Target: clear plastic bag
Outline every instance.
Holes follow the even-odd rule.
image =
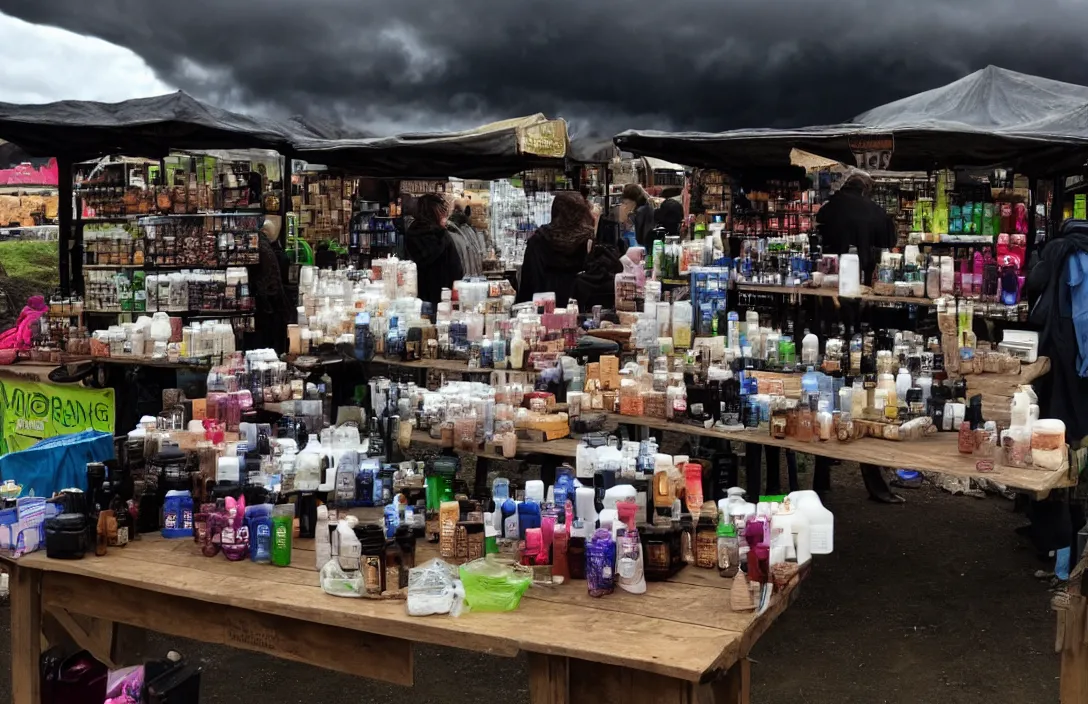
[[[408,614],[412,616],[423,616],[448,613],[456,617],[467,611],[465,603],[465,591],[461,582],[457,577],[457,568],[439,559],[433,559],[409,570],[406,605]]]

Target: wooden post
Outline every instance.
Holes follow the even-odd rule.
[[[565,657],[545,655],[538,653],[529,653],[529,682],[530,704],[569,704],[570,697],[569,659]]]
[[[539,655],[530,657],[530,684],[531,704],[596,704],[600,702],[624,702],[628,704],[750,704],[750,676],[749,661],[742,657],[725,673],[709,682],[693,682],[650,673],[642,670],[613,666],[573,659]],[[567,697],[559,698],[557,694],[565,677],[567,684]]]
[[[1068,607],[1058,611],[1059,628],[1058,633],[1063,642],[1056,643],[1060,647],[1061,657],[1060,704],[1088,704],[1088,629],[1086,629],[1086,617],[1088,617],[1088,598],[1071,595]]]
[[[11,625],[12,691],[14,704],[40,704],[40,669],[42,612],[41,599],[41,571],[14,566],[10,579]]]

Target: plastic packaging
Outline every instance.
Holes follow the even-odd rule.
[[[464,589],[465,599],[471,609],[475,611],[496,612],[511,611],[517,608],[521,598],[532,582],[532,569],[490,556],[460,565],[459,573]],[[409,579],[409,589],[411,589],[411,573]]]
[[[457,577],[457,568],[439,559],[434,559],[409,570],[406,603],[407,613],[412,616],[423,616],[449,613],[456,617],[465,611],[464,601],[465,591],[462,583]]]
[[[616,544],[612,537],[611,532],[606,530],[597,530],[586,542],[586,564],[585,575],[590,596],[595,597],[605,596],[614,592],[616,551]]]

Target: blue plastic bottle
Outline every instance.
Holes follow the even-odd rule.
[[[186,490],[172,490],[167,492],[163,506],[163,522],[162,537],[167,538],[191,538],[193,534],[193,502],[190,492]]]
[[[399,522],[399,514],[397,504],[385,505],[384,512],[385,534],[387,539],[394,538]]]
[[[260,563],[270,563],[272,558],[272,504],[263,504],[246,507],[246,522],[249,529],[250,541],[250,556],[252,561]]]

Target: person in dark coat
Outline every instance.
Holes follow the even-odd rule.
[[[272,241],[278,230],[272,222],[266,221],[262,226],[259,236],[258,264],[249,267],[250,288],[254,299],[254,324],[255,332],[249,344],[254,348],[271,348],[281,353],[285,351],[287,346],[287,326],[293,307],[286,294],[283,275],[280,266],[277,248]]]
[[[867,173],[862,171],[852,171],[839,191],[817,212],[816,220],[824,254],[846,254],[852,245],[858,254],[862,283],[869,286],[879,257],[879,250],[896,246],[895,226],[887,212],[870,198],[874,179]],[[902,503],[904,499],[890,490],[879,466],[868,464],[860,464],[862,477],[871,499],[885,503]],[[817,456],[812,487],[819,492],[829,490],[831,459]],[[842,313],[857,318],[857,310],[852,310],[855,302],[844,300]]]
[[[432,315],[436,312],[443,288],[452,289],[454,282],[464,277],[463,268],[452,238],[446,228],[449,214],[449,206],[441,196],[427,193],[418,199],[416,216],[405,233],[405,248],[408,258],[416,263],[419,298],[425,303],[430,303]]]
[[[657,227],[664,229],[666,236],[680,236],[684,218],[683,204],[673,199],[666,199],[654,212]]]
[[[1051,372],[1033,384],[1038,396],[1041,417],[1062,420],[1066,427],[1066,440],[1073,449],[1083,446],[1088,438],[1088,378],[1078,372],[1078,357],[1083,357],[1088,350],[1083,348],[1078,338],[1075,320],[1076,313],[1088,307],[1088,302],[1077,298],[1084,295],[1082,259],[1088,254],[1088,220],[1065,220],[1056,238],[1046,243],[1027,277],[1026,290],[1033,304],[1028,321],[1040,330],[1038,355],[1050,358]],[[1052,492],[1044,501],[1030,501],[1026,513],[1032,525],[1017,531],[1026,533],[1042,555],[1075,545],[1075,535],[1086,522],[1083,502],[1068,499],[1064,492]],[[1074,553],[1071,565],[1078,559]]]
[[[869,286],[878,260],[878,250],[893,248],[896,243],[895,225],[888,213],[870,198],[874,179],[868,174],[861,171],[851,172],[840,189],[817,213],[816,220],[822,243],[822,249],[825,254],[847,254],[852,245],[856,248],[860,264],[862,283]]]
[[[580,310],[587,311],[598,305],[605,309],[615,309],[615,276],[624,270],[623,264],[613,248],[597,242],[587,256],[584,268],[576,277],[571,296],[578,301]]]
[[[622,192],[623,205],[631,212],[631,218],[634,225],[636,241],[641,246],[645,247],[648,252],[652,251],[653,231],[656,226],[654,214],[654,208],[645,191],[640,185],[632,183],[626,185]]]
[[[576,277],[585,267],[586,259],[594,233],[594,220],[592,212],[584,197],[575,192],[560,192],[554,198],[551,211],[551,222],[539,228],[528,240],[520,274],[516,302],[531,301],[535,293],[552,292],[556,293],[556,307],[565,307],[572,294]]]

